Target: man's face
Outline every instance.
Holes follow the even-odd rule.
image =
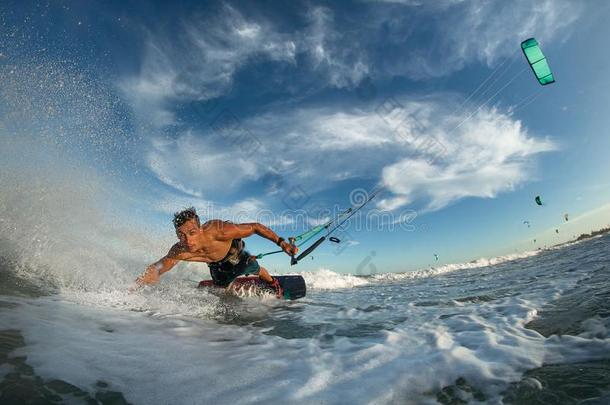
[[[176,230],[176,232],[181,244],[187,248],[190,252],[194,252],[199,248],[198,244],[198,240],[200,232],[200,228],[198,223],[196,219],[191,219],[187,221]]]

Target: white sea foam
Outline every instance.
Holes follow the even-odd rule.
[[[358,276],[350,274],[340,273],[335,272],[329,269],[322,268],[315,271],[308,271],[297,273],[303,276],[309,289],[330,290],[345,289],[367,285],[372,283],[404,280],[426,278],[462,270],[486,267],[538,255],[541,251],[528,251],[530,252],[519,253],[489,258],[482,258],[465,263],[450,264],[407,272],[399,273],[383,273],[370,276]]]
[[[596,317],[583,323],[584,331],[580,336],[546,337],[524,327],[546,303],[588,275],[586,270],[558,274],[558,266],[544,267],[528,262],[528,270],[519,265],[498,271],[493,267],[482,267],[476,285],[467,281],[450,296],[443,296],[431,276],[420,276],[407,284],[334,273],[326,269],[303,274],[313,289],[345,289],[365,285],[376,289],[332,295],[320,302],[286,303],[271,299],[267,304],[256,299],[228,306],[241,323],[219,323],[213,319],[224,305],[217,296],[188,287],[190,282],[179,278],[135,294],[65,290],[59,295],[34,299],[2,297],[4,301],[18,304],[0,309],[0,329],[20,330],[27,344],[10,355],[25,356],[37,375],[47,380],[59,378],[94,394],[96,381],[107,381],[110,390],[121,392],[131,403],[254,403],[282,401],[299,404],[330,403],[435,403],[434,392],[462,378],[484,393],[489,402],[499,402],[508,383],[519,380],[525,371],[546,364],[605,359],[610,349],[607,322]],[[465,296],[476,296],[483,288],[514,288],[518,293],[487,300],[457,300]],[[517,286],[525,274],[532,277],[532,283]],[[552,268],[553,277],[543,277],[547,268]]]
[[[541,366],[545,362],[572,362],[604,358],[610,349],[610,339],[588,339],[568,336],[546,338],[534,331],[523,328],[523,324],[534,316],[540,300],[511,297],[487,303],[451,309],[451,316],[441,319],[437,309],[401,304],[392,311],[404,313],[410,321],[399,323],[390,330],[381,330],[377,337],[355,339],[338,335],[329,341],[315,337],[287,339],[271,334],[269,329],[223,324],[167,311],[126,311],[122,309],[77,305],[55,297],[32,300],[12,299],[20,305],[0,317],[0,329],[10,328],[22,331],[27,345],[13,355],[24,355],[37,374],[46,379],[61,379],[94,394],[96,381],[106,381],[110,390],[119,391],[133,404],[162,403],[238,403],[243,404],[282,401],[296,404],[323,403],[435,403],[428,393],[452,384],[460,377],[479,387],[492,402],[496,402],[509,382],[517,380],[525,370]],[[336,319],[328,331],[360,321],[374,321],[374,314],[369,318],[339,316],[345,309],[329,307],[325,316]],[[304,306],[303,322],[313,322],[307,311],[318,311],[316,306]]]
[[[457,271],[491,266],[503,263],[538,255],[541,251],[530,251],[528,252],[518,253],[490,258],[481,258],[465,263],[448,264],[437,267],[431,267],[427,269],[423,269],[400,273],[385,273],[373,275],[372,278],[379,281],[392,281],[410,279],[426,278]]]
[[[342,274],[331,271],[331,270],[322,268],[316,271],[308,271],[299,273],[305,280],[307,288],[323,290],[345,289],[365,285],[370,283],[364,278],[348,274]]]

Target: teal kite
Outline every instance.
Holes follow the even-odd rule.
[[[535,201],[537,205],[542,206],[543,204],[540,196],[539,195],[535,197]]]
[[[553,74],[547,62],[546,58],[542,52],[538,43],[535,38],[529,38],[521,43],[522,50],[530,66],[538,81],[542,85],[547,85],[555,82]]]

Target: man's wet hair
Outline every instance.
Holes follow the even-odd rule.
[[[197,224],[201,224],[199,218],[194,207],[189,207],[179,212],[175,212],[173,222],[175,228],[177,229],[189,220],[194,218],[197,222]]]

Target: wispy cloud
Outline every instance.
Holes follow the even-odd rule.
[[[186,132],[174,139],[155,138],[146,156],[146,162],[149,169],[156,175],[159,180],[172,187],[187,194],[197,197],[221,192],[225,193],[233,190],[245,181],[255,179],[259,176],[256,162],[245,155],[227,148],[222,149],[209,140],[202,136],[197,136],[191,132]]]
[[[275,30],[269,21],[248,19],[235,8],[225,4],[217,14],[202,18],[193,17],[182,25],[181,30],[170,35],[147,29],[144,57],[138,74],[124,79],[120,84],[129,100],[143,114],[153,118],[153,122],[160,126],[173,124],[173,116],[167,103],[195,100],[200,101],[219,97],[231,89],[236,71],[246,63],[264,60],[293,64],[295,60],[296,45],[290,37]]]
[[[483,108],[471,117],[465,113],[452,115],[455,105],[439,98],[424,100],[403,99],[399,127],[383,119],[374,108],[337,112],[327,107],[273,112],[244,121],[243,125],[260,137],[263,151],[255,156],[219,149],[206,138],[198,138],[188,133],[171,142],[158,142],[149,155],[150,167],[162,181],[196,197],[219,190],[227,190],[263,178],[271,168],[278,168],[283,176],[311,192],[319,191],[345,179],[354,178],[379,179],[392,194],[379,202],[380,209],[394,210],[414,202],[429,210],[438,210],[462,198],[471,197],[490,198],[533,179],[535,156],[558,148],[551,139],[532,136],[519,120],[492,108]],[[421,141],[431,137],[442,145],[444,154],[438,156],[430,155],[430,151],[419,147]],[[229,159],[232,167],[226,170]],[[458,130],[455,123],[462,123]]]
[[[575,2],[543,0],[537,2],[521,1],[508,3],[446,0],[439,2],[370,2],[358,26],[349,19],[336,19],[336,11],[329,7],[313,6],[303,13],[303,28],[286,32],[276,28],[280,22],[258,17],[247,17],[235,7],[226,4],[218,12],[187,20],[178,31],[170,36],[148,29],[144,57],[139,74],[124,81],[123,86],[135,102],[159,102],[163,99],[180,99],[205,100],[220,96],[231,88],[236,72],[250,64],[263,60],[287,64],[297,67],[298,55],[304,55],[305,66],[329,87],[353,87],[368,75],[378,76],[399,75],[418,79],[443,76],[461,69],[470,62],[477,61],[493,66],[499,59],[513,54],[521,40],[534,35],[543,41],[557,38],[576,21],[584,6]]]
[[[219,190],[231,191],[273,175],[287,176],[290,181],[314,193],[341,181],[357,178],[382,181],[392,193],[379,202],[380,207],[393,211],[415,201],[424,202],[425,209],[437,210],[465,197],[492,197],[527,181],[537,154],[558,148],[553,142],[530,135],[520,122],[497,110],[483,108],[469,118],[464,114],[455,114],[453,102],[432,94],[425,100],[405,96],[401,133],[380,118],[373,105],[356,108],[320,103],[298,107],[280,108],[243,119],[241,124],[260,139],[262,147],[255,157],[235,150],[234,146],[220,143],[209,128],[174,133],[170,141],[157,135],[145,154],[147,166],[159,180],[171,187],[194,198],[206,198]],[[280,30],[278,22],[260,17],[247,17],[235,7],[225,4],[217,14],[190,18],[171,39],[150,31],[140,73],[122,82],[134,106],[161,129],[175,123],[173,107],[181,102],[202,101],[222,96],[231,90],[238,71],[260,61],[279,63],[322,82],[317,86],[341,88],[354,86],[368,74],[388,79],[396,75],[422,79],[447,75],[474,61],[492,65],[517,50],[519,41],[533,33],[542,40],[556,38],[575,21],[581,8],[577,4],[542,1],[533,5],[529,2],[505,5],[499,3],[446,1],[435,3],[378,4],[371,1],[365,8],[369,14],[359,30],[350,29],[351,22],[329,7],[311,6],[302,16],[304,24],[294,31]],[[431,159],[428,153],[406,141],[405,137],[434,137],[448,152],[440,159]],[[465,124],[453,130],[463,120]]]
[[[203,101],[223,96],[233,89],[235,74],[262,61],[282,64],[289,69],[275,75],[271,84],[284,83],[286,88],[306,93],[315,89],[356,87],[365,77],[372,76],[386,81],[395,76],[423,79],[445,76],[461,69],[469,63],[478,62],[493,66],[501,59],[517,52],[522,39],[534,35],[543,41],[561,38],[577,19],[583,6],[575,2],[542,0],[533,4],[527,1],[504,3],[477,1],[467,2],[448,0],[440,2],[370,2],[352,18],[346,18],[331,7],[311,6],[301,13],[302,25],[291,31],[279,28],[282,22],[258,16],[247,16],[236,7],[224,4],[219,11],[185,20],[178,31],[167,34],[155,28],[146,29],[144,56],[139,73],[126,78],[120,83],[128,100],[147,122],[160,126],[174,124],[173,104],[188,101]]]
[[[350,30],[346,32],[336,27],[334,12],[326,7],[314,7],[305,15],[309,24],[305,31],[299,35],[301,39],[299,43],[302,50],[309,58],[313,71],[326,78],[326,84],[336,88],[353,87],[369,74],[369,63],[366,49],[361,49],[359,41],[353,41],[355,31]]]
[[[435,134],[447,151],[440,160],[432,160],[417,156],[404,158],[395,163],[385,166],[382,174],[383,182],[396,196],[383,203],[386,209],[395,209],[416,200],[427,200],[426,210],[438,210],[462,198],[473,197],[491,198],[502,192],[513,190],[517,185],[534,179],[533,172],[534,156],[540,153],[554,150],[558,148],[551,140],[531,137],[520,122],[494,109],[480,111],[456,131],[450,125],[454,122],[456,117],[450,117],[434,126],[425,130]]]
[[[385,74],[404,75],[417,79],[445,76],[461,69],[469,63],[478,62],[491,66],[497,64],[499,60],[515,53],[523,39],[534,36],[544,42],[554,39],[561,40],[569,26],[573,26],[585,6],[579,2],[544,0],[536,2],[526,1],[499,2],[447,0],[435,2],[385,1],[380,3],[395,3],[378,6],[370,18],[384,25],[388,31],[382,36],[368,35],[377,41],[383,40],[385,49],[397,51],[385,53],[382,63],[377,64]]]

